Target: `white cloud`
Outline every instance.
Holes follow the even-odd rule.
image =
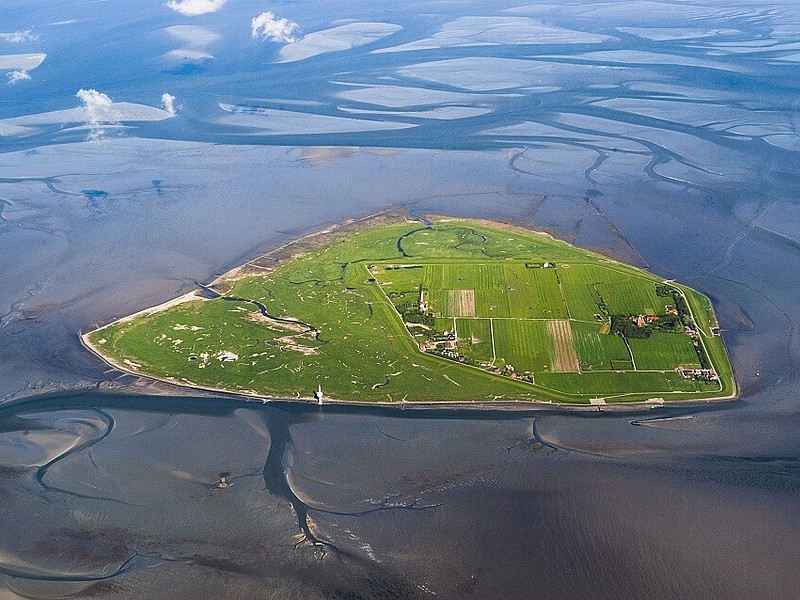
[[[109,96],[96,90],[92,89],[88,90],[80,89],[76,95],[83,104],[87,123],[91,128],[88,139],[93,140],[102,139],[105,134],[101,126],[104,124],[115,124],[116,120],[114,116],[112,107],[113,103]]]
[[[299,33],[299,27],[296,23],[285,18],[278,18],[272,12],[267,11],[252,19],[251,25],[252,35],[253,38],[282,43],[290,43],[296,41]]]
[[[194,48],[204,48],[218,41],[221,37],[219,34],[204,27],[193,25],[176,25],[165,28],[165,32],[184,43],[187,47]]]
[[[15,84],[22,81],[30,80],[31,77],[26,70],[16,70],[7,73],[8,80],[8,84]]]
[[[165,5],[169,8],[185,16],[195,16],[215,12],[221,9],[228,0],[168,0]]]
[[[193,25],[176,25],[165,28],[165,32],[174,38],[183,42],[183,47],[170,51],[163,55],[169,62],[188,63],[195,63],[199,65],[215,58],[208,51],[208,47],[221,39],[220,35],[204,27]]]
[[[162,96],[161,101],[163,109],[171,115],[175,115],[175,109],[174,102],[176,98],[172,95],[166,92]]]
[[[32,30],[28,29],[23,31],[10,32],[0,33],[0,41],[12,43],[20,43],[38,40],[38,36],[34,34]]]

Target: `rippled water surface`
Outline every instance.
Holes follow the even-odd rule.
[[[800,231],[797,114],[800,13],[794,2],[638,1],[548,3],[262,3],[249,1],[101,2],[9,0],[0,28],[0,598],[220,598],[795,598],[800,584],[798,322]],[[185,393],[110,371],[78,344],[79,331],[169,299],[266,250],[345,218],[355,218],[400,206],[415,214],[433,212],[517,220],[700,289],[714,300],[742,393],[735,403],[626,412],[386,411],[257,403]],[[234,485],[213,490],[221,476]]]

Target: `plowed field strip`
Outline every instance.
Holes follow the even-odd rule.
[[[453,317],[476,317],[475,304],[475,293],[473,289],[467,290],[447,290],[447,297],[448,301],[447,304],[448,316]]]
[[[555,371],[560,372],[580,372],[580,365],[574,342],[571,326],[568,320],[559,319],[548,321],[548,330],[553,342],[555,358]]]

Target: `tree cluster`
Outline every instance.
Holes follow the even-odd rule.
[[[431,328],[435,326],[436,321],[434,317],[428,314],[421,313],[417,304],[408,302],[396,305],[398,311],[402,316],[405,323],[418,323],[423,324]]]
[[[652,325],[656,330],[668,333],[683,333],[683,323],[678,315],[671,314],[661,315],[658,321],[655,321]]]
[[[638,327],[633,320],[634,316],[618,314],[611,316],[611,332],[615,334],[634,339],[646,339],[652,336],[652,326],[648,325],[642,327]]]

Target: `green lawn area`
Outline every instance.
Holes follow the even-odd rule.
[[[579,320],[595,321],[594,315],[601,312],[597,304],[602,300],[595,287],[596,283],[600,280],[600,275],[605,269],[594,264],[579,264],[572,263],[567,265],[561,265],[558,270],[558,275],[561,283],[569,313],[571,318]]]
[[[598,291],[608,305],[608,311],[612,314],[637,314],[650,315],[663,314],[665,305],[671,304],[671,299],[657,296],[655,292],[655,287],[652,281],[637,277],[625,277],[621,275],[596,285]]]
[[[503,319],[492,321],[494,332],[496,356],[505,363],[513,365],[516,371],[529,371],[538,372],[552,370],[554,361],[552,344],[545,321],[523,321]]]
[[[448,316],[460,316],[451,314],[448,305],[448,291],[453,290],[473,290],[475,298],[475,316],[486,318],[535,318],[546,319],[567,317],[566,307],[560,294],[555,269],[532,269],[519,262],[512,264],[478,264],[470,265],[449,263],[437,264],[427,264],[421,269],[393,269],[376,275],[381,284],[387,290],[424,288],[433,312]]]
[[[559,276],[562,282],[571,317],[580,320],[594,320],[594,314],[599,313],[598,303],[604,301],[610,314],[663,314],[665,305],[671,304],[671,299],[657,296],[655,290],[655,279],[650,275],[626,266],[611,264],[570,264],[568,268],[559,268]]]
[[[316,248],[308,247],[274,269],[221,280],[215,286],[226,298],[191,301],[110,324],[86,336],[98,351],[122,369],[183,384],[275,397],[309,397],[319,384],[330,398],[357,401],[443,401],[542,400],[580,403],[599,396],[627,401],[663,395],[666,400],[701,398],[731,394],[735,387],[723,340],[710,334],[716,323],[710,301],[689,288],[681,287],[703,333],[703,343],[722,381],[721,386],[682,379],[678,374],[634,372],[624,338],[607,332],[607,316],[597,305],[605,302],[610,313],[659,313],[671,299],[655,296],[657,277],[535,232],[478,221],[448,219],[436,221],[431,228],[410,220],[355,230]],[[637,370],[673,370],[678,364],[689,367],[699,365],[689,336],[657,333],[647,340],[630,339]],[[530,372],[533,383],[491,373],[480,364],[493,360],[496,367],[514,366],[517,373]],[[581,373],[553,373],[559,364],[574,365],[562,370],[577,370],[576,352]],[[419,311],[420,289],[430,308],[423,314]],[[443,334],[455,326],[457,341]],[[557,268],[540,268],[545,261]]]
[[[253,305],[215,300],[190,302],[161,313],[114,325],[97,333],[97,339],[108,340],[101,346],[112,348],[116,358],[139,365],[134,371],[202,386],[285,396],[309,396],[319,383],[332,396],[368,400],[399,400],[412,390],[420,390],[416,398],[456,400],[464,396],[464,390],[484,401],[502,393],[531,398],[535,395],[509,380],[497,378],[490,386],[486,385],[487,373],[420,353],[388,303],[370,293],[370,288],[348,291],[339,281],[321,285],[310,283],[292,285],[293,294],[281,295],[281,301],[269,304],[277,315],[299,317],[313,321],[320,332],[319,342],[313,336],[285,338],[296,333],[253,321],[258,312]],[[258,282],[272,293],[287,286],[283,277],[269,276]],[[234,285],[231,293],[238,296],[253,290],[253,281]],[[223,362],[217,357],[224,352],[233,352],[239,357],[235,362]],[[197,331],[173,329],[184,324]],[[301,346],[314,352],[303,353]]]
[[[567,393],[583,395],[589,393],[599,397],[604,397],[629,394],[645,393],[668,400],[671,393],[678,391],[682,392],[703,391],[704,386],[710,391],[718,390],[718,385],[704,384],[691,380],[684,379],[675,373],[641,373],[631,372],[623,373],[592,372],[588,373],[544,373],[537,376],[537,384]]]
[[[690,338],[681,334],[655,332],[650,339],[630,339],[629,343],[638,370],[669,370],[674,369],[679,365],[689,368],[700,368],[699,359]]]
[[[601,333],[601,326],[587,323],[579,323],[573,322],[572,327],[579,358],[582,362],[582,370],[612,370],[619,367],[617,363],[624,363],[630,366],[630,355],[621,336]]]
[[[490,361],[493,359],[492,340],[492,331],[489,319],[456,319],[459,343],[459,347],[465,356],[469,356],[478,363],[482,361]]]
[[[523,318],[556,319],[567,318],[567,310],[560,291],[556,274],[556,269],[527,268],[522,265],[504,265],[504,273],[508,288],[510,316],[516,318]]]

